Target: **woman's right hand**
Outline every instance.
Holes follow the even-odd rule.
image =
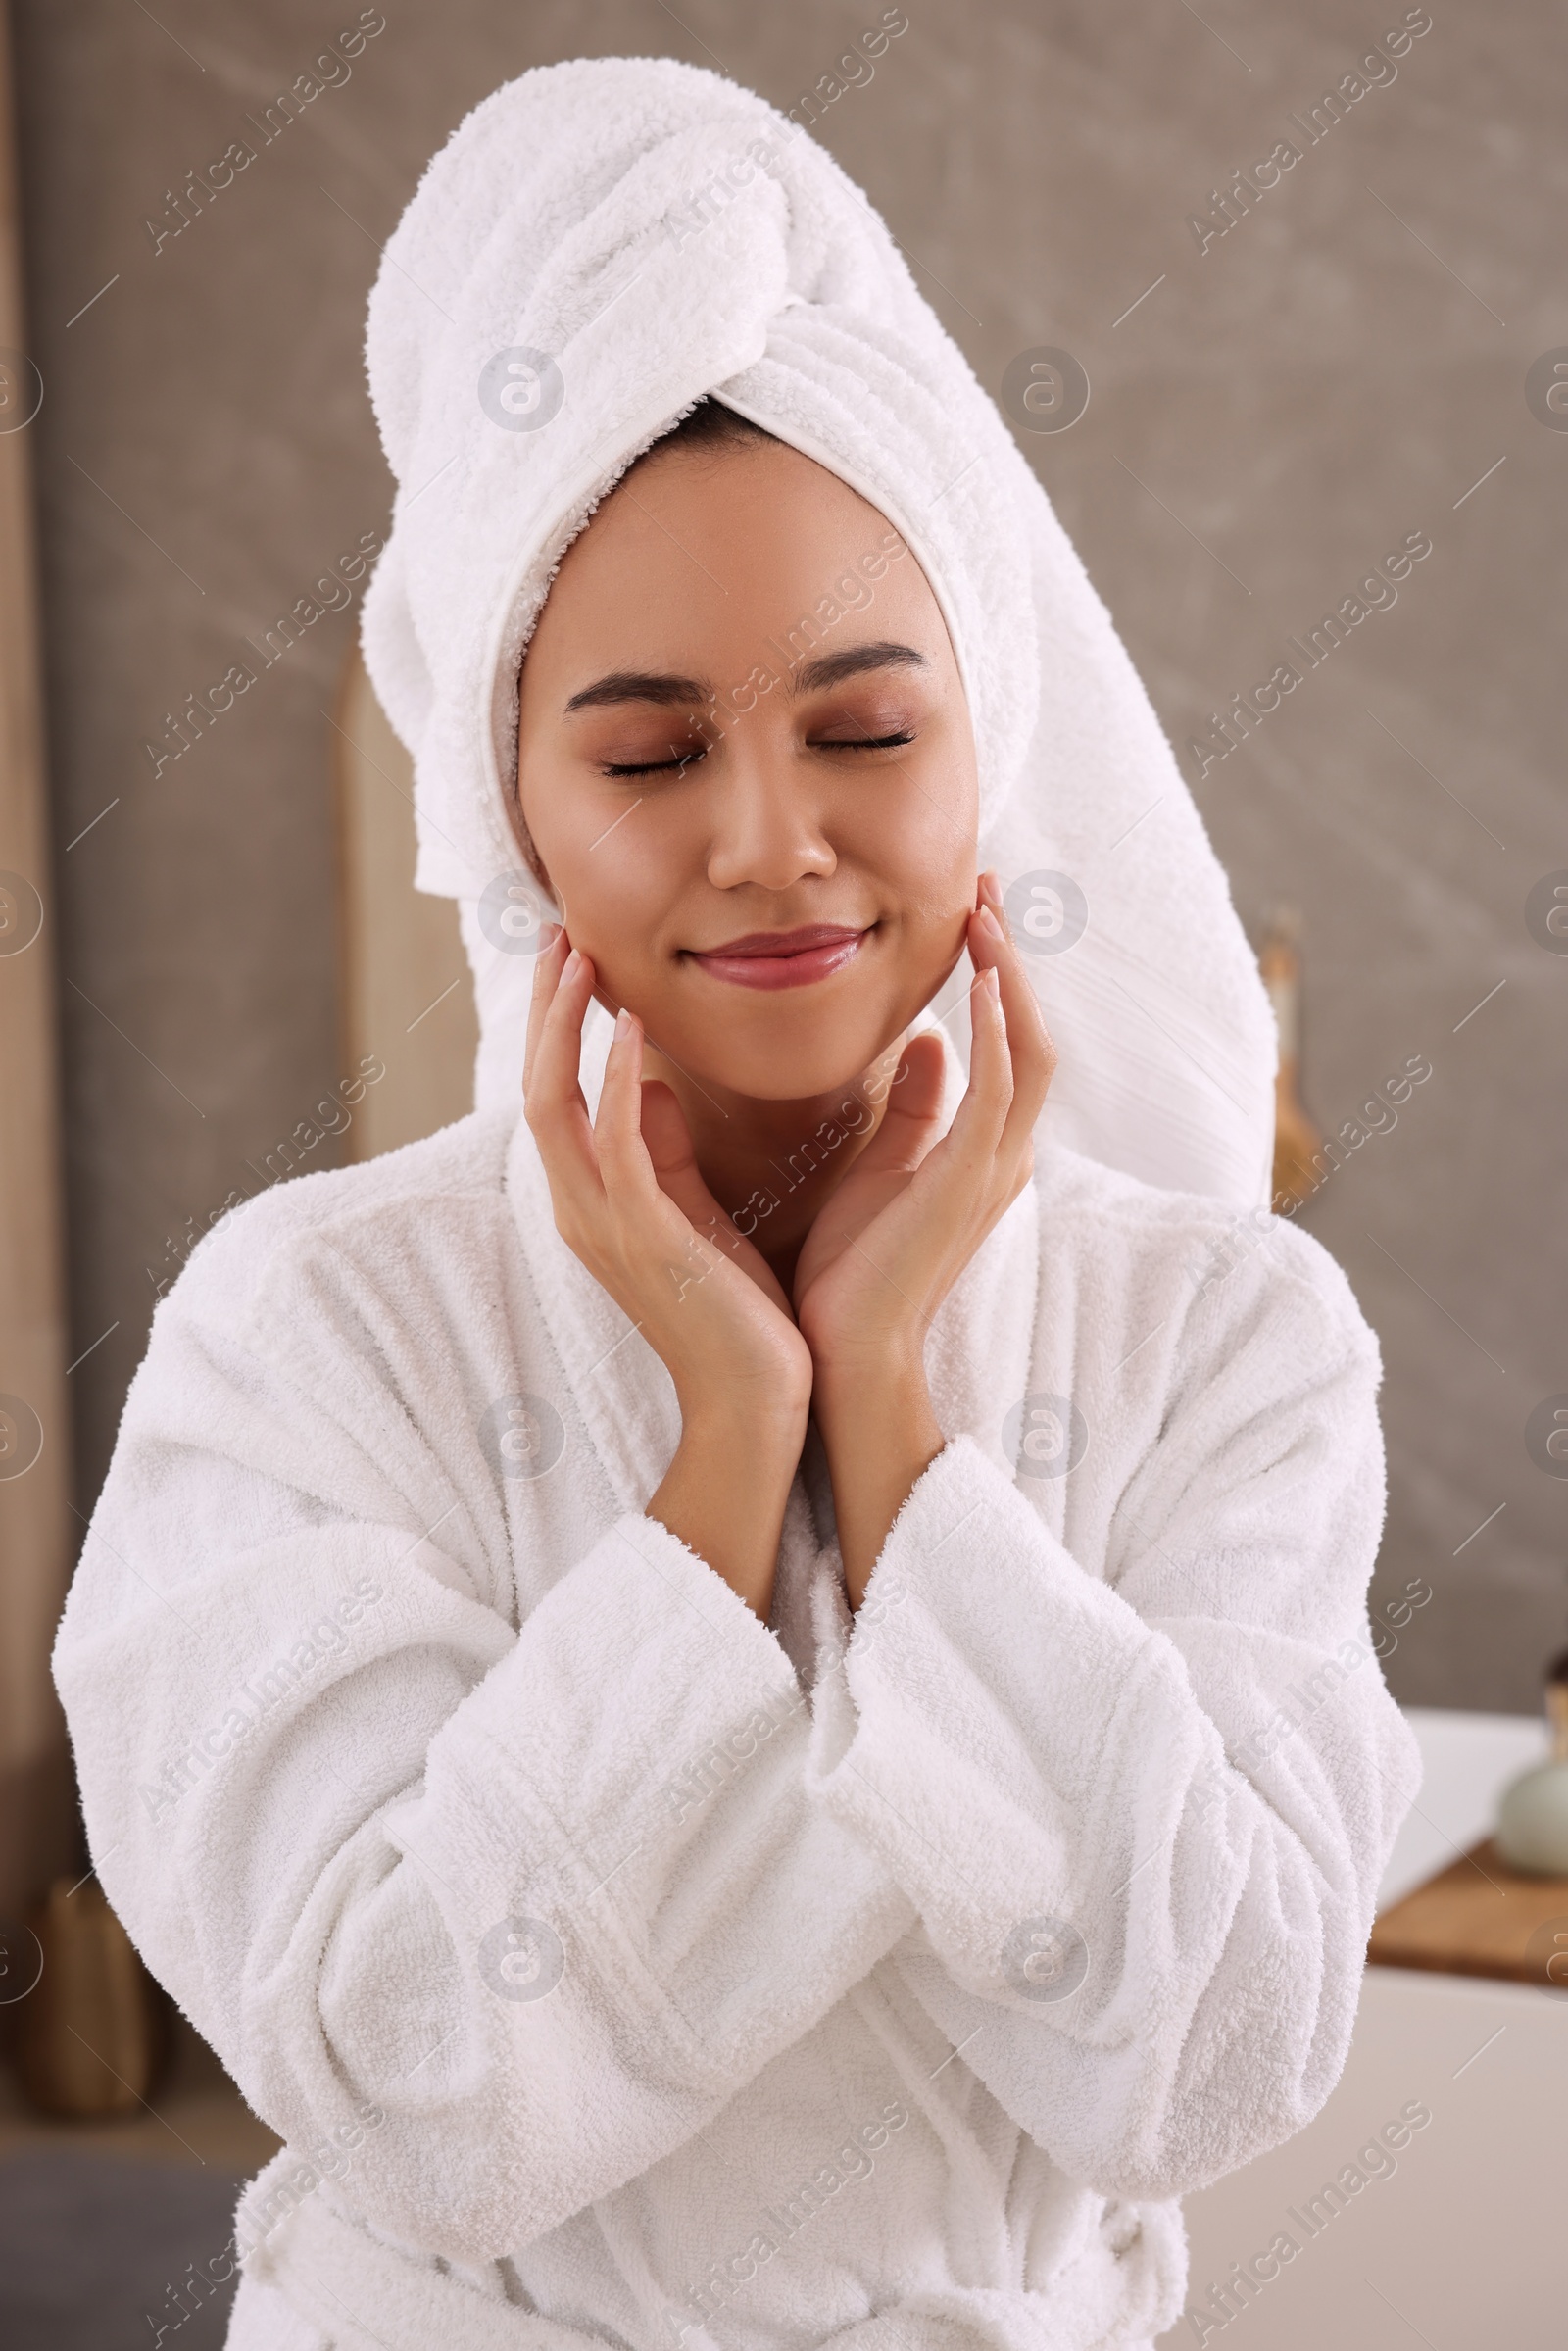
[[[800,1458],[811,1395],[812,1358],[771,1271],[712,1200],[697,1169],[677,1102],[667,1086],[641,1083],[643,1033],[633,1014],[619,1014],[595,1117],[591,1121],[579,1082],[581,1029],[595,982],[594,966],[561,935],[537,961],[525,1060],[524,1111],[548,1177],[557,1227],[571,1249],[631,1319],[669,1370],[682,1413],[682,1438],[669,1473],[646,1507],[766,1618],[785,1500]]]

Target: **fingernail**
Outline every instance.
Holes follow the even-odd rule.
[[[573,979],[581,969],[583,959],[579,951],[573,948],[567,956],[562,972],[563,981]]]
[[[982,983],[993,1002],[1000,1003],[1000,982],[998,970],[995,966],[989,966],[982,976]]]
[[[1005,936],[999,919],[988,904],[979,909],[978,918],[981,928],[1000,943],[1004,943]]]
[[[993,906],[1000,906],[1001,902],[1000,880],[998,875],[994,869],[989,869],[980,876],[981,891],[985,899]]]
[[[628,1011],[623,1007],[616,1013],[615,1024],[615,1037],[617,1042],[623,1043],[630,1037],[632,1029],[632,1019]]]

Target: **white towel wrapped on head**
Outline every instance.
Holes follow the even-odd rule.
[[[473,911],[487,886],[520,860],[504,801],[515,768],[517,664],[562,554],[628,465],[702,397],[712,394],[833,471],[886,514],[919,559],[946,617],[969,701],[981,782],[981,855],[1004,879],[1064,873],[1083,895],[1088,923],[1074,945],[1036,965],[1061,1062],[1047,1118],[1060,1140],[1147,1180],[1253,1204],[1267,1197],[1275,1042],[1264,991],[1196,808],[1129,658],[1007,425],[922,296],[884,223],[829,155],[763,100],[710,73],[665,59],[570,61],[521,75],[477,106],[432,162],[386,250],[371,299],[367,348],[371,396],[398,489],[392,529],[363,608],[364,651],[374,688],[416,761],[419,887],[460,899],[481,1007],[478,1106],[516,1100],[530,963],[490,944]]]

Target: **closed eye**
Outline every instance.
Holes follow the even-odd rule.
[[[607,763],[600,770],[605,776],[615,779],[634,777],[662,772],[680,773],[706,757],[709,747],[705,745],[662,761]],[[858,752],[906,747],[916,739],[910,729],[875,737],[826,738],[817,740],[810,748],[824,750],[843,750]]]
[[[632,777],[666,771],[679,773],[706,755],[706,746],[700,746],[690,752],[659,762],[623,763],[608,763],[602,766],[601,773],[610,778]]]

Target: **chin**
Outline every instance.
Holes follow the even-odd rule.
[[[856,1088],[870,1066],[886,1053],[944,983],[942,972],[913,984],[893,1004],[879,988],[874,1002],[824,1001],[815,989],[762,995],[735,989],[736,1004],[699,1021],[689,1018],[667,1031],[669,1051],[697,1080],[752,1100],[770,1102],[811,1101]],[[650,1018],[649,1035],[663,1042],[660,1027]]]
[[[824,1046],[781,1054],[728,1053],[715,1057],[700,1075],[737,1095],[759,1102],[808,1102],[855,1089],[881,1048],[865,1053],[834,1052]]]

